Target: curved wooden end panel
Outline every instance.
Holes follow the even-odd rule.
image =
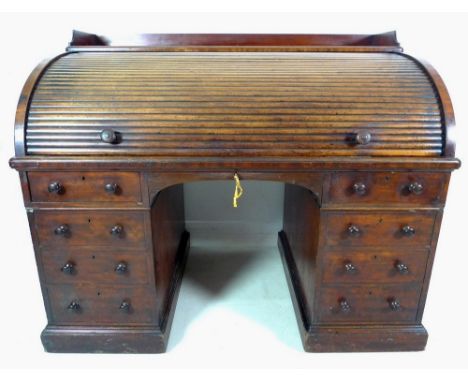
[[[445,133],[444,137],[445,142],[443,156],[451,158],[455,157],[455,150],[456,146],[454,134],[455,124],[456,126],[454,111],[447,87],[439,74],[433,66],[424,60],[415,58],[406,54],[398,53],[411,59],[415,62],[422,68],[423,68],[431,80],[438,94],[440,102],[442,116],[443,118],[443,124],[445,127]]]
[[[423,60],[420,62],[430,76],[439,95],[442,108],[442,114],[444,119],[445,129],[445,143],[444,156],[449,157],[454,157],[456,144],[455,139],[453,135],[456,123],[453,106],[446,86],[438,72],[428,63]]]
[[[54,62],[65,55],[70,54],[68,51],[55,57],[46,59],[39,63],[31,73],[27,79],[22,89],[18,103],[15,118],[14,136],[15,142],[15,153],[16,157],[21,157],[26,155],[25,138],[25,132],[30,101],[37,84],[47,68]]]

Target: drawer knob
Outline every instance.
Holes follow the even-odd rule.
[[[403,263],[399,261],[396,261],[394,266],[399,273],[402,274],[407,274],[409,273],[409,269],[408,266]]]
[[[350,274],[355,274],[357,271],[357,267],[349,261],[346,261],[344,265],[345,271]]]
[[[80,310],[81,308],[81,307],[78,301],[74,300],[72,301],[71,301],[67,308],[68,310],[76,312]]]
[[[397,311],[401,310],[401,306],[400,302],[396,299],[392,297],[387,300],[390,308],[393,311]]]
[[[423,191],[423,186],[421,183],[417,182],[413,182],[408,185],[408,191],[413,194],[418,195],[420,195]]]
[[[119,308],[119,309],[123,311],[128,312],[130,311],[131,305],[129,301],[125,300],[123,300],[120,305]]]
[[[355,236],[353,237],[359,236],[361,232],[359,228],[355,225],[352,224],[348,226],[347,231],[350,236]]]
[[[360,182],[358,182],[353,185],[353,190],[355,194],[360,195],[365,195],[367,191],[367,187],[364,183]]]
[[[113,144],[118,143],[118,135],[114,130],[110,129],[105,129],[101,131],[100,136],[101,140],[106,143]]]
[[[48,191],[49,193],[62,194],[64,193],[64,188],[62,184],[60,182],[56,181],[55,182],[51,182],[48,186]]]
[[[412,227],[408,225],[406,225],[402,227],[401,231],[403,235],[409,237],[414,236],[416,232],[415,228]]]
[[[340,310],[344,313],[349,313],[351,311],[351,307],[347,300],[345,298],[341,298],[340,300],[339,298],[339,302]]]
[[[56,227],[54,231],[55,235],[66,236],[70,234],[70,229],[68,225],[64,224],[57,227]]]
[[[115,236],[119,236],[122,235],[123,231],[123,226],[118,224],[111,228],[110,233]]]
[[[117,193],[119,188],[118,184],[114,183],[109,183],[105,185],[105,191],[110,194],[115,194]]]
[[[62,265],[61,271],[66,274],[71,275],[73,275],[75,272],[75,265],[73,262],[69,261],[63,267]]]
[[[117,264],[115,268],[115,272],[119,274],[123,274],[127,272],[128,271],[128,267],[127,263],[122,261]]]
[[[362,131],[364,132],[360,132],[356,133],[355,140],[356,144],[362,145],[366,145],[370,143],[372,138],[371,133],[367,131]]]

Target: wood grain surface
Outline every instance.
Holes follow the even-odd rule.
[[[440,156],[443,151],[443,129],[438,98],[428,76],[414,61],[397,54],[379,53],[233,53],[83,52],[66,55],[49,66],[37,85],[30,104],[26,132],[26,150],[29,155],[139,155],[191,157],[210,156],[236,157],[335,156]],[[120,136],[118,144],[101,142],[100,131],[111,128]],[[372,135],[369,145],[358,144],[355,140],[356,134],[368,132]]]
[[[402,53],[394,32],[375,35],[142,35],[123,39],[75,31],[68,52],[40,64],[31,74],[22,90],[15,121],[15,156],[9,164],[18,170],[32,236],[48,324],[41,337],[46,351],[67,352],[165,352],[189,245],[189,234],[185,230],[184,183],[205,180],[229,180],[236,174],[243,180],[285,182],[283,229],[278,241],[305,351],[376,351],[425,349],[428,334],[421,324],[451,171],[461,166],[455,157],[454,114],[448,91],[439,75],[429,64]]]

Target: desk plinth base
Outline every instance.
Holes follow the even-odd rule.
[[[80,327],[68,327],[52,326],[48,325],[41,334],[41,338],[45,351],[55,353],[162,353],[166,351],[169,329],[162,333],[158,327],[150,328],[136,328],[132,327],[124,328]]]
[[[169,300],[166,310],[166,316],[162,329],[157,326],[131,327],[122,327],[60,326],[48,325],[43,331],[41,335],[42,344],[47,352],[60,353],[164,353],[166,350],[180,288],[190,246],[190,236],[188,232],[184,232],[180,242],[177,257],[177,263],[173,278],[172,286]]]
[[[388,351],[419,351],[424,350],[427,342],[427,332],[422,325],[394,326],[366,326],[362,325],[348,326],[317,325],[311,327],[307,330],[302,331],[301,336],[304,348],[308,352],[365,352]]]
[[[360,352],[383,351],[417,351],[424,350],[428,336],[426,329],[421,324],[407,325],[335,325],[331,324],[310,325],[306,319],[307,315],[305,311],[306,303],[302,294],[296,268],[286,234],[282,230],[278,237],[278,244],[284,268],[295,311],[304,350],[308,352]]]

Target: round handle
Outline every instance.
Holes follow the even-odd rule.
[[[120,236],[123,232],[123,226],[118,224],[111,228],[110,233],[115,236]]]
[[[119,274],[123,274],[127,272],[128,271],[128,267],[127,263],[122,261],[117,264],[115,268],[115,272]]]
[[[344,265],[345,271],[350,274],[355,274],[357,271],[357,267],[349,261],[346,261]]]
[[[54,231],[55,235],[58,235],[65,236],[70,234],[70,229],[68,225],[64,224],[57,227],[56,227]]]
[[[415,228],[412,227],[408,225],[406,225],[401,228],[401,230],[402,234],[409,237],[414,236],[416,232]]]
[[[351,307],[346,298],[342,298],[337,302],[339,302],[340,310],[344,313],[349,313],[351,311]]]
[[[408,266],[401,262],[400,261],[396,261],[394,266],[397,271],[401,274],[408,274],[409,272],[409,270]]]
[[[350,236],[359,236],[361,232],[359,228],[355,225],[352,224],[348,226],[347,231]]]
[[[73,262],[69,261],[63,266],[62,266],[61,270],[63,273],[71,275],[75,273],[75,265]]]
[[[130,311],[131,305],[129,301],[125,300],[123,300],[120,305],[119,308],[120,310],[128,312]]]
[[[55,182],[51,182],[48,186],[48,191],[49,193],[62,194],[64,193],[64,188],[62,184],[60,182],[56,181]]]
[[[356,133],[355,140],[356,144],[362,145],[366,145],[370,143],[372,138],[371,133],[367,131],[362,131],[364,132],[360,132]]]
[[[74,300],[72,301],[71,301],[67,308],[67,309],[71,311],[75,311],[75,312],[80,310],[81,308],[81,307],[78,301]]]
[[[117,134],[114,130],[110,129],[106,129],[101,131],[100,136],[101,140],[106,143],[112,144],[117,143],[118,139],[118,135]]]
[[[401,305],[399,301],[395,298],[392,297],[387,300],[390,308],[393,311],[399,311],[401,309]]]
[[[104,186],[106,192],[110,194],[116,194],[119,188],[118,184],[114,183],[109,183]]]
[[[422,184],[418,182],[412,182],[407,187],[409,192],[413,194],[418,195],[422,193],[424,188]]]
[[[353,190],[355,194],[360,195],[365,195],[367,191],[367,187],[364,183],[360,182],[358,182],[353,185]]]

